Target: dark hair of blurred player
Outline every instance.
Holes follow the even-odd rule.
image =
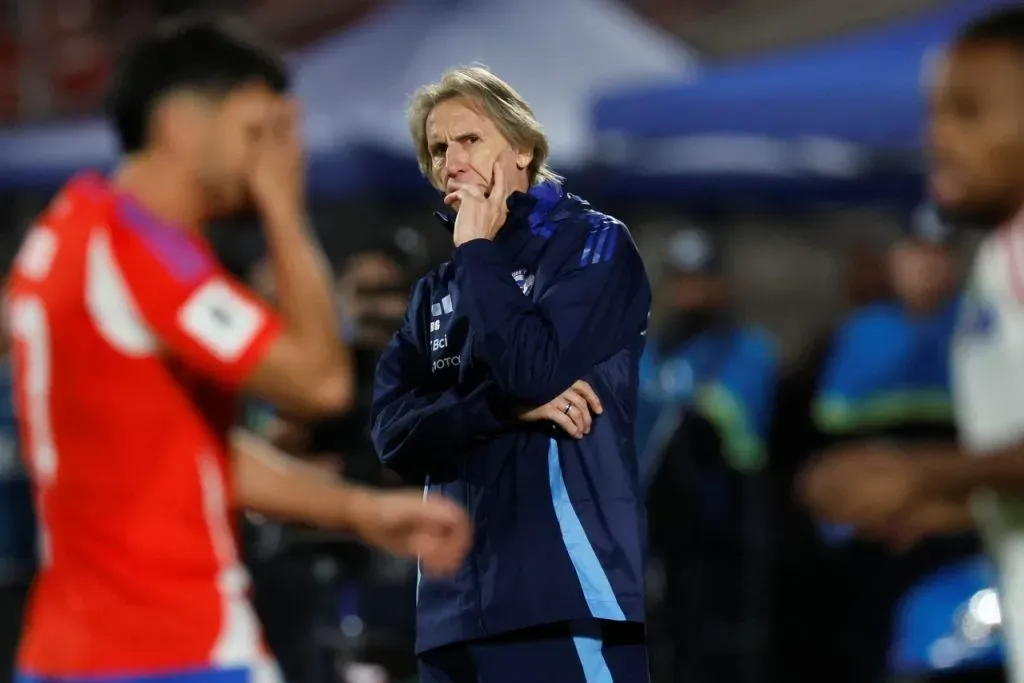
[[[287,126],[287,115],[294,115],[294,107],[283,107],[288,80],[285,64],[275,51],[233,23],[202,18],[190,18],[169,23],[137,45],[120,64],[105,106],[126,158],[120,179],[147,194],[148,201],[163,197],[169,211],[190,225],[245,209],[252,203],[247,176],[255,162],[256,146],[271,126]]]
[[[939,66],[932,89],[929,140],[932,156],[930,191],[946,216],[991,228],[1001,225],[1024,207],[1024,7],[1011,7],[985,16],[963,30]]]

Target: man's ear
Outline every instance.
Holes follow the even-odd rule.
[[[516,167],[520,170],[527,169],[533,159],[533,154],[532,150],[523,150],[516,153]]]

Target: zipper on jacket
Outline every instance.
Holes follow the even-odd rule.
[[[487,635],[484,623],[483,614],[482,591],[479,566],[479,555],[475,546],[470,550],[473,589],[477,594],[477,604],[476,613],[477,625],[481,636]],[[464,504],[475,528],[476,518],[471,501],[467,459],[463,457],[460,464],[461,473],[464,484]]]

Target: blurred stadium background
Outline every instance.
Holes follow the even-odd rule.
[[[199,7],[240,14],[288,50],[304,112],[310,164],[311,217],[339,274],[340,319],[359,346],[363,406],[336,425],[297,425],[253,407],[252,424],[359,478],[388,484],[368,445],[364,423],[375,350],[400,311],[409,281],[448,253],[449,241],[430,215],[440,204],[418,175],[404,120],[404,101],[417,85],[436,79],[446,67],[472,62],[487,64],[530,100],[552,141],[554,167],[567,177],[568,188],[627,222],[646,256],[656,288],[656,325],[684,308],[673,287],[686,272],[673,245],[682,231],[698,230],[720,255],[729,296],[717,304],[777,340],[779,355],[767,425],[756,436],[767,458],[756,468],[736,471],[717,461],[706,468],[741,481],[732,502],[745,521],[733,528],[679,503],[651,498],[652,530],[668,519],[695,517],[684,533],[672,524],[654,544],[651,577],[653,665],[659,683],[883,680],[842,674],[823,633],[843,621],[848,577],[832,578],[831,546],[789,501],[793,473],[829,429],[813,416],[834,331],[860,308],[895,297],[887,253],[920,219],[924,85],[930,60],[959,26],[997,0],[134,0],[3,0],[0,15],[0,263],[9,263],[24,231],[60,183],[81,167],[111,168],[117,151],[99,116],[106,83],[120,48],[159,18]],[[261,610],[293,683],[408,680],[413,568],[307,531],[248,519],[247,537]],[[985,563],[965,555],[962,563],[928,567],[947,574],[939,591],[924,577],[892,608],[884,677],[998,676],[1000,618]],[[21,540],[31,536],[8,408],[0,457],[0,487],[4,644],[16,640],[15,619],[31,564]],[[273,295],[260,267],[259,232],[242,223],[215,227],[216,242],[227,265]],[[715,477],[699,468],[666,485],[706,490]],[[877,649],[877,635],[848,628],[845,646]],[[675,545],[709,558],[698,568],[670,560]],[[940,243],[961,261],[970,253],[972,238]],[[687,459],[693,451],[671,439],[663,458]],[[679,585],[695,586],[705,600],[670,597]],[[905,435],[906,411],[881,432]],[[736,567],[730,579],[709,577],[708,567]],[[688,393],[669,402],[680,411],[694,410]]]

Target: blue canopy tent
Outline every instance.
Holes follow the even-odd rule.
[[[928,56],[937,53],[961,26],[979,13],[1005,3],[1001,0],[958,0],[932,12],[823,44],[779,53],[756,61],[712,66],[703,70],[696,81],[655,83],[610,92],[596,102],[592,119],[599,143],[597,163],[606,169],[604,189],[608,194],[716,202],[872,201],[911,202],[920,197],[921,145],[925,113],[923,79]]]
[[[417,169],[404,116],[408,96],[420,85],[437,79],[443,70],[462,63],[485,63],[516,86],[544,123],[551,141],[552,159],[559,170],[569,173],[580,167],[590,150],[590,106],[594,93],[614,83],[690,72],[695,61],[687,49],[645,24],[611,0],[560,0],[554,12],[548,0],[394,0],[354,27],[292,57],[295,89],[305,113],[304,130],[311,161],[310,188],[320,196],[340,197],[428,191]],[[35,186],[52,187],[82,166],[112,167],[118,153],[111,133],[99,119],[78,122],[0,129],[0,187]],[[524,46],[522,36],[529,36],[530,44]]]

